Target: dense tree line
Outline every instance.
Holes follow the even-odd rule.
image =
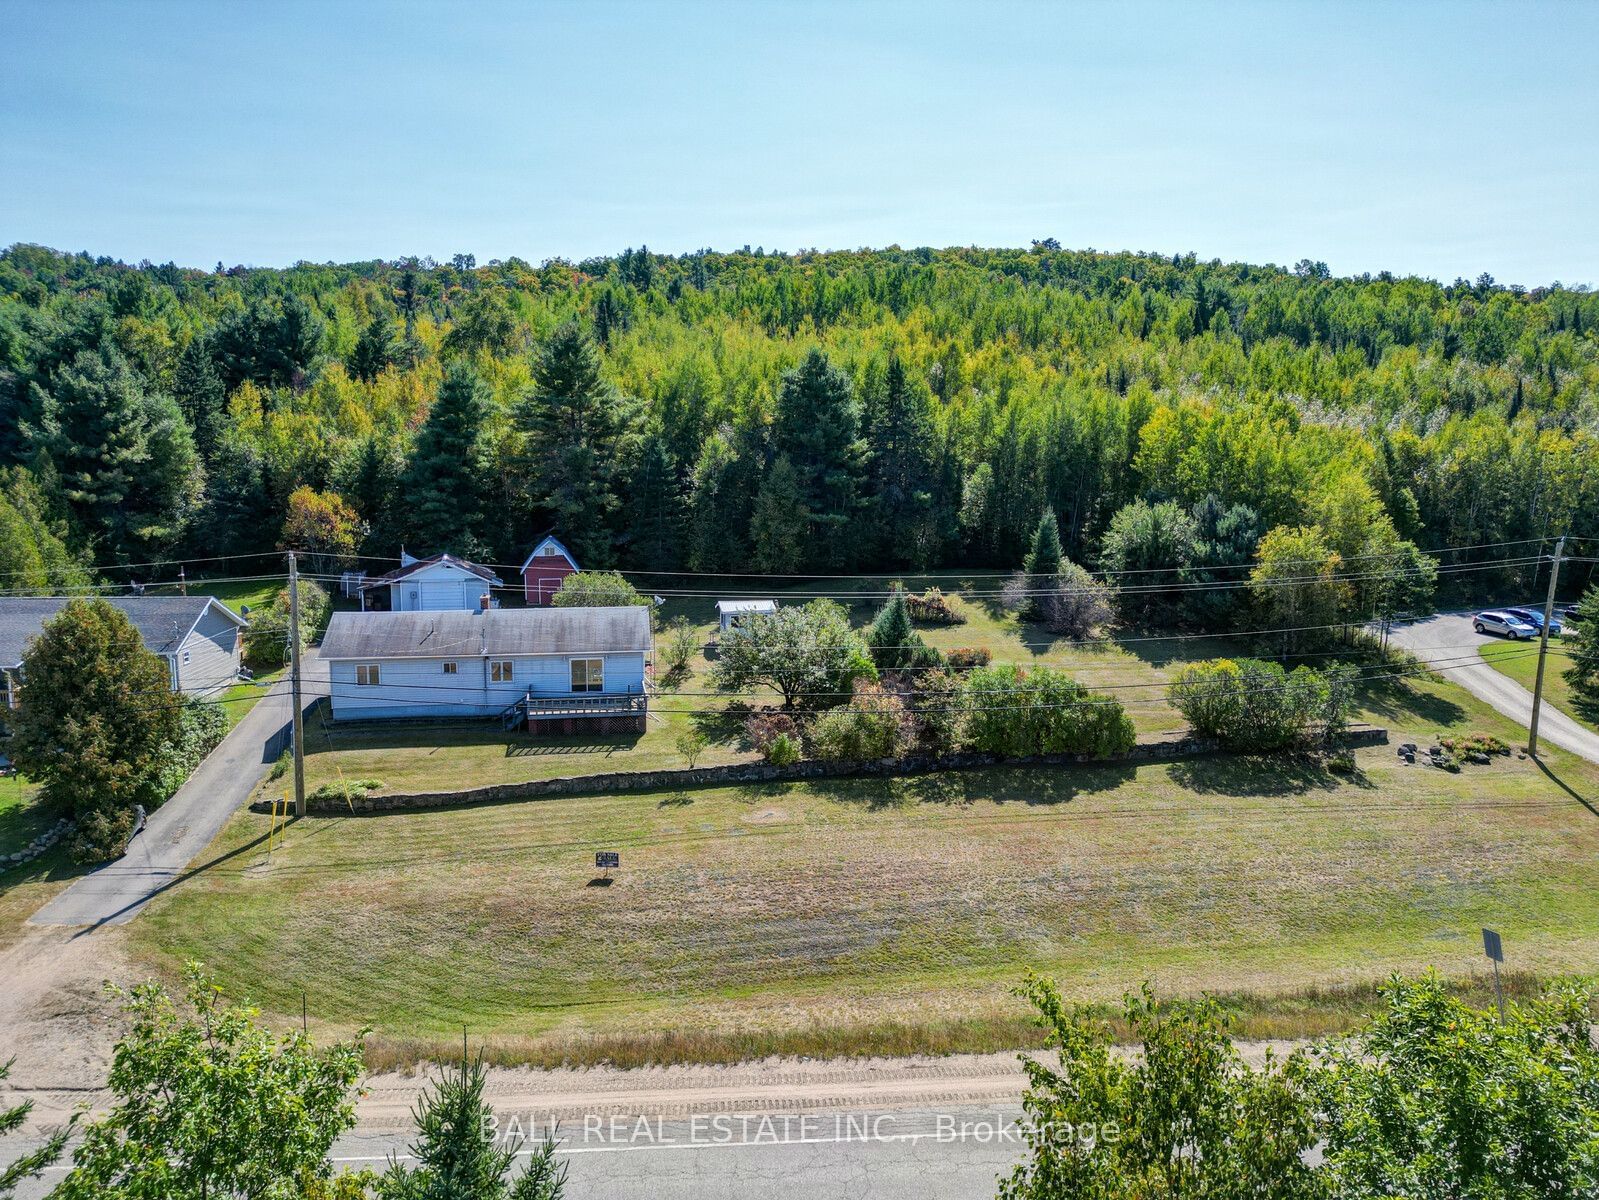
[[[1599,298],[1587,290],[1389,277],[1334,278],[1318,263],[1279,267],[1052,249],[974,249],[655,255],[643,249],[577,263],[403,261],[206,270],[118,262],[17,244],[0,255],[0,537],[33,529],[27,586],[45,586],[78,563],[274,549],[309,505],[332,547],[391,557],[401,544],[519,562],[534,530],[556,526],[587,564],[642,570],[837,572],[1021,564],[1047,511],[1069,563],[1123,573],[1178,562],[1193,581],[1254,560],[1269,533],[1311,555],[1413,554],[1415,549],[1599,531]],[[1181,615],[1219,620],[1229,599],[1219,595]],[[1145,593],[1141,616],[1171,615],[1173,598]],[[1344,607],[1369,614],[1386,599],[1362,593]]]

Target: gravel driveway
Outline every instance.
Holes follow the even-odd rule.
[[[1475,633],[1470,613],[1442,614],[1391,630],[1390,642],[1414,654],[1423,662],[1438,665],[1443,674],[1506,716],[1526,727],[1531,721],[1532,693],[1481,659],[1473,647],[1498,639]],[[1599,736],[1547,702],[1541,706],[1539,734],[1540,738],[1591,761],[1599,763]],[[1528,650],[1536,650],[1537,641],[1527,642]],[[1551,664],[1547,670],[1559,669]]]

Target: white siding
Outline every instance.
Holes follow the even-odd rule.
[[[508,683],[491,681],[491,657],[377,660],[381,682],[376,686],[356,684],[356,661],[335,661],[330,663],[333,716],[337,719],[437,717],[482,717],[496,715],[531,691],[535,696],[570,695],[570,658],[601,657],[606,661],[604,693],[641,692],[644,678],[644,654],[636,652],[628,654],[512,657],[513,677]],[[442,669],[445,661],[457,662],[457,674],[447,676]]]
[[[452,564],[438,563],[390,584],[390,611],[449,610],[472,610],[478,608],[481,595],[492,590],[489,582]]]
[[[234,622],[214,607],[208,607],[194,628],[172,657],[179,690],[186,694],[203,695],[214,693],[227,687],[236,679],[240,663],[240,630]]]

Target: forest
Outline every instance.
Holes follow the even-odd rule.
[[[1307,259],[1289,269],[1146,254],[1064,250],[1049,238],[1030,247],[656,254],[642,248],[580,262],[454,259],[201,269],[118,261],[18,244],[0,254],[0,553],[7,591],[46,591],[161,572],[130,565],[301,548],[333,561],[445,550],[514,568],[541,531],[556,530],[585,565],[638,572],[642,589],[677,572],[812,575],[1019,567],[1049,513],[1070,563],[1117,578],[1205,580],[1266,557],[1333,572],[1357,562],[1461,564],[1502,560],[1469,585],[1524,584],[1540,538],[1599,539],[1599,296],[1584,289],[1503,287],[1487,276],[1445,284],[1387,274],[1344,278]]]

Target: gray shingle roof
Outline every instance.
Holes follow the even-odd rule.
[[[174,653],[186,633],[193,627],[213,598],[205,596],[121,596],[104,598],[125,614],[138,631],[147,648],[158,654]],[[27,644],[41,632],[45,623],[59,613],[70,597],[0,597],[0,667],[15,668],[26,654]]]
[[[487,611],[335,612],[319,650],[323,659],[371,659],[495,655],[648,652],[651,642],[649,612],[644,606],[613,607],[496,609]]]

